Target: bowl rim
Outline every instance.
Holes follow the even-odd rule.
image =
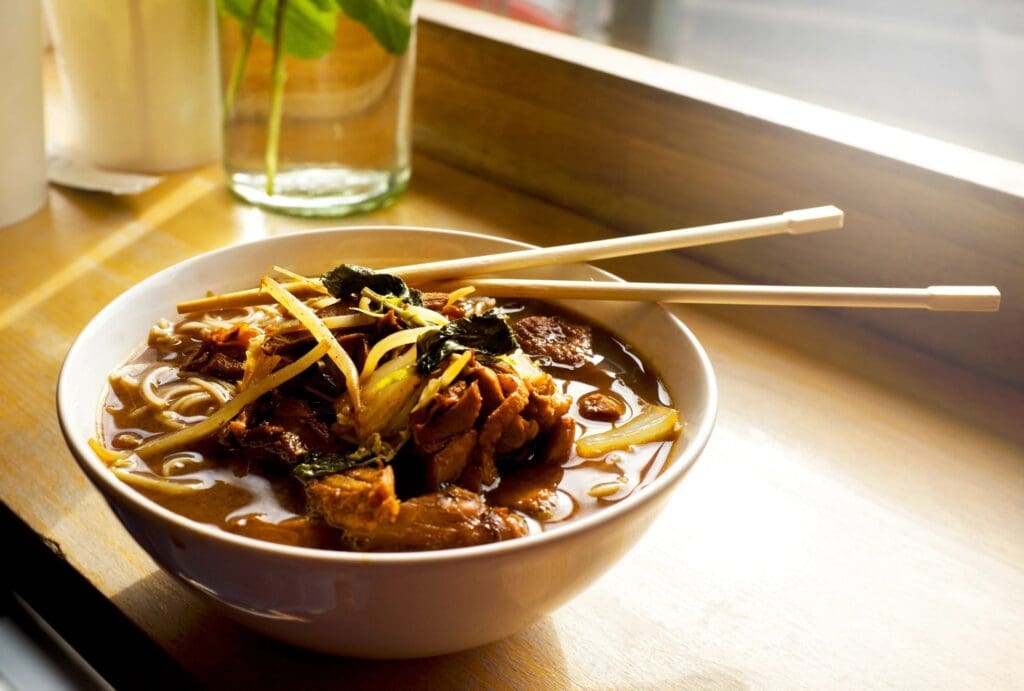
[[[713,429],[718,411],[718,387],[712,364],[702,345],[685,323],[663,306],[658,306],[689,342],[695,352],[707,385],[707,413],[701,425],[691,433],[688,445],[654,481],[616,503],[556,529],[514,539],[466,547],[404,552],[359,552],[284,545],[232,533],[212,525],[189,519],[162,506],[118,479],[83,440],[79,439],[68,424],[74,405],[68,394],[69,365],[93,336],[102,317],[117,310],[152,281],[188,266],[254,244],[285,242],[298,236],[329,235],[352,232],[423,231],[502,242],[510,245],[509,249],[532,249],[538,246],[516,240],[476,232],[421,226],[359,225],[322,228],[277,235],[234,244],[202,253],[175,263],[139,281],[118,295],[94,315],[79,333],[65,355],[57,380],[56,401],[59,425],[66,444],[78,464],[110,503],[110,493],[160,523],[221,543],[226,547],[296,559],[342,565],[378,566],[436,564],[494,557],[554,544],[597,529],[602,525],[637,510],[671,489],[693,464],[705,447]],[[587,263],[586,265],[613,280],[624,280],[609,272]]]

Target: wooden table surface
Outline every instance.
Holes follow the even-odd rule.
[[[845,324],[840,316],[814,316],[794,310],[679,309],[712,358],[721,388],[720,417],[708,448],[681,484],[663,515],[628,556],[580,597],[511,638],[476,650],[418,661],[370,662],[319,656],[266,640],[222,618],[161,570],[133,542],[77,467],[62,442],[54,409],[55,382],[63,355],[80,328],[110,299],[160,268],[209,249],[326,224],[271,215],[237,202],[224,189],[218,167],[174,175],[144,195],[127,199],[53,188],[47,210],[0,232],[0,499],[29,536],[7,562],[13,584],[64,582],[46,570],[66,570],[138,629],[115,628],[83,601],[58,613],[71,626],[85,618],[94,638],[121,632],[108,650],[150,637],[179,669],[205,685],[258,688],[489,686],[529,688],[1024,688],[1024,392],[1006,389]],[[417,158],[412,187],[395,206],[343,224],[410,224],[488,232],[540,244],[609,236],[609,228],[425,158]],[[605,263],[625,276],[715,278],[716,273],[679,255]],[[59,559],[30,559],[33,546],[46,545]],[[36,593],[36,605],[45,610],[47,595]]]

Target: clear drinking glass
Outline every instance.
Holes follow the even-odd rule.
[[[411,115],[415,46],[415,26],[407,50],[398,55],[387,52],[363,25],[339,13],[333,48],[321,58],[304,59],[285,54],[284,67],[286,75],[275,172],[268,186],[267,150],[271,137],[270,127],[273,84],[273,46],[254,33],[242,79],[224,121],[224,163],[228,185],[235,194],[253,204],[291,214],[310,216],[339,216],[371,210],[387,204],[404,190],[410,177]],[[230,17],[220,18],[221,73],[223,86],[227,91],[243,40],[239,23]]]

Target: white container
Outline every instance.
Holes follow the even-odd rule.
[[[47,185],[43,117],[41,20],[38,0],[3,0],[0,4],[0,65],[4,65],[4,74],[0,91],[0,227],[12,224],[34,213],[44,204],[47,198]]]
[[[45,0],[65,91],[70,101],[77,153],[100,167],[142,172],[164,172],[192,167],[216,160],[220,154],[220,109],[215,10],[213,0]]]

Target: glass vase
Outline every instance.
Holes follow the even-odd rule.
[[[415,24],[407,50],[397,56],[386,51],[363,25],[339,13],[333,47],[326,55],[311,60],[284,55],[284,89],[275,163],[268,165],[268,149],[273,138],[271,125],[274,55],[273,45],[254,33],[241,79],[230,103],[225,103],[223,159],[228,187],[243,200],[273,210],[296,215],[334,217],[372,210],[392,202],[405,188],[410,176],[411,114],[415,48]],[[221,75],[226,94],[244,41],[239,23],[228,17],[220,18]]]

